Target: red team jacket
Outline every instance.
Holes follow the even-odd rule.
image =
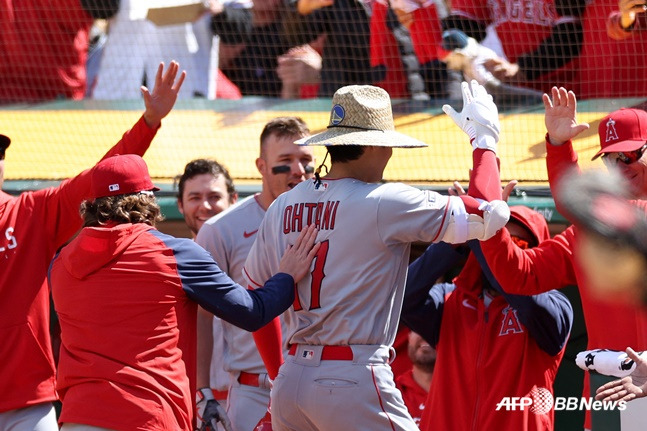
[[[33,405],[57,399],[55,388],[55,369],[49,333],[49,293],[46,281],[47,270],[54,254],[82,225],[78,207],[90,191],[90,171],[84,171],[76,177],[63,181],[59,186],[13,196],[0,191],[0,299],[0,356],[2,360],[0,371],[0,412]],[[130,153],[143,155],[156,133],[141,118],[105,156]]]
[[[169,237],[144,223],[85,228],[53,260],[49,276],[56,308],[61,324],[62,339],[57,382],[62,402],[61,422],[79,423],[122,431],[192,430],[195,386],[197,304],[229,322],[249,331],[257,330],[290,306],[294,300],[294,279],[287,274],[277,273],[262,288],[252,292],[234,283],[218,266],[204,249],[190,239]]]
[[[552,430],[554,422],[553,410],[534,411],[517,409],[513,411],[498,405],[507,397],[530,397],[534,399],[553,392],[553,383],[562,357],[572,321],[572,309],[566,297],[554,290],[534,298],[498,295],[486,308],[482,295],[483,287],[483,273],[473,253],[454,283],[434,285],[428,293],[423,289],[426,279],[432,283],[436,276],[429,274],[446,265],[442,260],[453,251],[449,245],[431,246],[421,258],[410,266],[403,310],[403,321],[437,349],[437,357],[431,387],[420,424],[421,430],[479,431],[484,430],[511,431]],[[545,221],[542,226],[537,222],[540,215],[524,208],[514,212],[516,218],[522,217],[540,240],[549,237]],[[419,287],[410,290],[410,283]]]

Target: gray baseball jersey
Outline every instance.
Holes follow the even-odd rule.
[[[243,276],[243,266],[256,237],[257,232],[264,216],[265,212],[256,200],[254,196],[250,196],[205,222],[201,228],[196,239],[197,243],[210,252],[219,267],[235,281],[245,286],[246,281]],[[253,373],[265,373],[266,371],[251,334],[226,322],[222,322],[222,328],[224,339],[223,353],[225,370],[236,373],[242,371]]]
[[[288,244],[293,244],[300,231],[308,224],[316,223],[319,229],[317,240],[321,244],[310,273],[298,283],[296,303],[282,315],[288,332],[282,337],[287,344],[332,345],[393,345],[399,320],[407,271],[411,241],[433,242],[442,238],[448,223],[450,198],[431,191],[424,191],[398,183],[382,184],[367,183],[353,179],[346,179],[326,180],[316,189],[314,181],[303,182],[290,191],[279,196],[269,208],[245,264],[245,274],[251,285],[258,287],[278,269],[280,260]]]

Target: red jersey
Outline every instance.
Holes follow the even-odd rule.
[[[93,19],[81,6],[80,0],[0,0],[0,93],[0,103],[30,102],[62,98],[82,99],[85,91],[86,83],[86,63],[89,32]]]
[[[618,11],[618,0],[594,0],[587,6],[582,21],[584,33],[583,47],[580,56],[580,72],[574,90],[580,99],[595,98],[647,97],[647,80],[643,79],[642,72],[647,69],[647,57],[644,52],[647,47],[647,30],[644,26],[644,14],[637,14],[638,18],[634,30],[628,33],[613,27],[618,24],[614,19],[613,12]],[[622,33],[626,33],[624,38],[618,38]],[[609,33],[616,38],[610,37]]]
[[[400,390],[406,407],[415,422],[419,425],[423,412],[427,398],[428,390],[422,388],[414,379],[412,369],[402,374],[395,378],[396,387]]]
[[[82,221],[79,215],[79,205],[90,192],[90,176],[88,170],[75,177],[64,181],[59,186],[32,192],[25,192],[15,197],[0,191],[0,298],[0,337],[4,342],[0,344],[0,355],[3,359],[0,371],[0,412],[51,401],[57,399],[55,388],[55,369],[49,333],[49,292],[46,280],[47,270],[54,254],[81,226]],[[157,132],[146,125],[142,117],[138,122],[105,156],[131,153],[143,155]]]
[[[574,19],[560,17],[556,10],[553,0],[451,0],[451,14],[460,16],[480,22],[486,25],[494,25],[505,55],[510,62],[515,63],[521,55],[535,51],[552,32],[553,27],[562,19]],[[577,68],[577,60],[572,60],[558,70],[543,75],[527,84],[541,91],[548,91],[552,85],[565,86],[571,89],[574,76],[574,72]]]
[[[49,276],[54,300],[61,324],[62,338],[57,385],[62,401],[61,423],[77,423],[123,431],[193,431],[193,420],[196,366],[196,333],[197,304],[227,321],[248,331],[255,331],[288,308],[294,301],[294,279],[286,273],[275,274],[261,289],[250,291],[232,281],[217,265],[209,253],[190,239],[166,235],[143,223],[133,224],[126,223],[107,227],[85,227],[53,260]]]

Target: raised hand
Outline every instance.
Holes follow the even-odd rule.
[[[160,125],[161,121],[172,109],[177,99],[178,94],[186,76],[186,72],[184,70],[176,81],[176,79],[179,69],[179,64],[172,60],[168,68],[164,73],[164,62],[160,63],[156,75],[154,87],[151,94],[146,86],[142,86],[141,90],[144,100],[146,109],[144,115],[144,119],[149,127],[156,128]]]
[[[301,231],[294,245],[288,247],[280,262],[279,268],[279,272],[290,274],[296,283],[300,281],[310,270],[310,265],[320,246],[320,243],[314,244],[318,231],[313,223]]]
[[[563,88],[552,87],[551,92],[552,98],[546,94],[542,95],[545,109],[545,123],[549,138],[551,144],[558,146],[563,144],[589,128],[588,122],[579,124],[576,119],[577,113],[576,109],[577,105],[576,97],[574,93]]]
[[[472,80],[470,84],[466,82],[462,82],[463,108],[459,114],[449,105],[443,105],[442,109],[461,129],[467,133],[470,138],[473,149],[479,148],[486,149],[496,152],[500,129],[497,106],[493,101],[492,96],[488,94],[484,87],[480,85],[477,81]]]
[[[636,368],[630,375],[621,379],[610,382],[599,387],[596,392],[595,400],[610,401],[629,401],[637,398],[641,398],[647,396],[647,358],[637,354],[632,348],[626,348],[627,356],[636,362]]]

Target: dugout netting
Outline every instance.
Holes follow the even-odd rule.
[[[122,0],[116,16],[93,21],[87,9],[96,16],[109,15],[110,0],[21,1],[3,3],[0,43],[0,131],[13,139],[4,176],[9,180],[65,178],[94,163],[141,114],[143,107],[138,87],[143,82],[151,88],[158,63],[176,59],[188,73],[177,104],[146,156],[153,178],[170,182],[193,157],[214,157],[227,166],[237,182],[257,182],[260,178],[253,161],[258,155],[258,137],[265,122],[276,115],[301,115],[315,132],[324,130],[329,120],[330,97],[338,86],[354,83],[381,85],[393,98],[397,130],[429,143],[429,148],[396,151],[384,178],[418,184],[449,184],[454,180],[467,181],[471,153],[465,136],[440,109],[445,102],[460,110],[459,82],[466,76],[482,79],[497,100],[501,114],[502,133],[499,153],[503,180],[517,179],[528,184],[546,185],[542,93],[554,85],[564,85],[578,94],[578,118],[592,126],[574,142],[584,166],[598,148],[597,125],[602,116],[621,107],[642,107],[647,95],[646,65],[647,30],[642,12],[635,28],[618,39],[608,36],[609,15],[618,9],[617,0],[570,1],[570,9],[556,9],[552,1],[478,1],[454,0],[454,6],[466,9],[461,18],[481,18],[492,13],[500,34],[481,28],[463,30],[476,36],[483,29],[484,46],[509,58],[529,79],[522,85],[515,79],[503,85],[485,76],[465,40],[444,36],[441,19],[460,27],[461,20],[446,21],[450,8],[440,1],[427,1],[424,8],[413,8],[414,1],[391,0],[391,10],[384,1],[335,0],[334,5],[300,16],[289,0],[227,0],[215,19],[195,0]],[[551,38],[552,48],[543,50],[536,42]],[[579,27],[572,22],[580,22],[581,45],[573,34]],[[505,19],[515,25],[500,25]],[[558,15],[569,13],[569,20]]]

